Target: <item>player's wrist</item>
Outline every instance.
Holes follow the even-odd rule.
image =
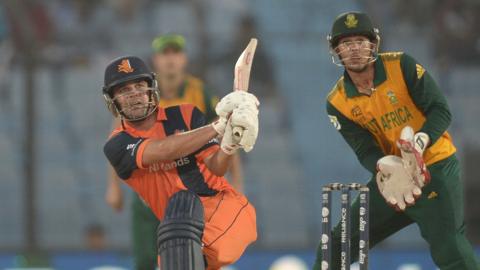
[[[221,150],[227,155],[230,156],[234,155],[241,146],[237,144],[223,144],[222,142],[221,146]]]
[[[227,119],[223,117],[220,117],[220,118],[213,122],[212,123],[211,125],[213,128],[217,133],[220,137],[224,135],[227,123]]]
[[[414,136],[415,149],[421,154],[423,155],[423,153],[429,145],[430,143],[430,138],[428,134],[424,132],[416,132]]]
[[[232,155],[241,147],[238,143],[234,141],[233,134],[232,118],[230,118],[226,123],[225,131],[222,138],[220,145],[221,149],[224,153],[228,155]]]
[[[421,132],[414,133],[414,129],[409,126],[407,126],[402,129],[400,137],[397,143],[400,150],[404,166],[411,175],[416,184],[421,188],[430,181],[430,174],[426,166],[425,162],[423,158],[423,154],[428,145],[430,141],[428,134]]]

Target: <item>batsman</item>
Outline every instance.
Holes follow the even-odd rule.
[[[463,186],[460,179],[460,165],[455,155],[456,149],[447,130],[451,120],[451,114],[445,98],[433,79],[423,66],[405,52],[378,53],[380,42],[379,32],[366,14],[358,12],[348,12],[339,15],[334,22],[328,39],[333,62],[344,67],[344,73],[327,97],[327,112],[331,122],[355,153],[361,164],[374,175],[368,183],[370,191],[370,248],[406,226],[415,223],[419,226],[422,236],[428,243],[434,263],[442,270],[469,270],[480,269],[472,248],[465,235]],[[338,224],[332,232],[332,263],[321,257],[322,244],[319,245],[314,269],[340,269],[340,238],[341,229]],[[359,228],[358,215],[352,215],[352,233],[351,246],[352,262],[358,260]],[[358,197],[352,205],[351,213],[359,213]]]
[[[233,188],[223,176],[232,162],[232,155],[240,148],[248,152],[253,149],[258,135],[258,110],[259,102],[255,96],[247,92],[251,58],[246,69],[242,64],[237,65],[240,71],[236,79],[243,82],[243,91],[235,91],[221,99],[215,109],[219,119],[213,123],[207,125],[203,113],[192,105],[179,105],[166,108],[158,107],[160,96],[155,76],[140,58],[133,56],[125,56],[114,60],[106,67],[104,86],[102,90],[108,110],[121,119],[121,126],[114,130],[104,147],[104,153],[119,177],[136,192],[161,222],[158,227],[157,241],[160,270],[219,270],[222,266],[234,263],[241,256],[248,245],[257,239],[255,209],[245,196]],[[253,51],[249,51],[249,55],[253,58]]]

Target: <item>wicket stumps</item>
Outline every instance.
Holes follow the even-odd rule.
[[[331,247],[331,220],[332,204],[331,199],[332,191],[341,191],[341,216],[340,220],[341,232],[341,270],[350,270],[351,244],[351,212],[350,203],[352,190],[359,192],[359,262],[360,270],[368,270],[369,234],[369,188],[365,185],[354,183],[348,184],[332,183],[322,187],[322,229],[321,244],[322,260],[321,269],[326,270],[331,269],[332,262],[331,261],[332,254]]]

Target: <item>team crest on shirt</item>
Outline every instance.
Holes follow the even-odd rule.
[[[151,173],[156,172],[161,170],[163,171],[167,171],[190,164],[191,162],[189,158],[188,157],[184,157],[174,161],[168,162],[160,162],[152,164],[148,167],[149,172]]]
[[[389,100],[392,105],[395,105],[399,103],[398,99],[393,91],[394,90],[388,90],[386,94],[389,99]]]
[[[358,105],[357,105],[352,108],[351,112],[353,120],[355,120],[357,122],[363,123],[367,120],[366,119],[361,109]]]
[[[362,116],[362,112],[359,106],[354,106],[352,110],[351,111],[352,115],[354,118],[358,118],[358,117]]]

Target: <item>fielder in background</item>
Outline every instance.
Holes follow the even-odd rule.
[[[217,116],[214,109],[219,99],[212,95],[201,80],[187,73],[188,58],[185,49],[185,40],[183,36],[175,34],[167,34],[155,38],[152,43],[153,54],[152,63],[156,74],[160,92],[159,106],[163,108],[184,104],[191,104],[197,107],[205,116],[207,123],[212,122]],[[151,211],[141,200],[138,196],[134,194],[132,202],[132,223],[133,253],[136,270],[152,270],[156,268],[157,249],[154,238],[159,221]],[[116,174],[114,170],[110,167],[106,197],[107,204],[118,211],[123,209],[123,194],[120,185],[121,181]],[[232,158],[232,165],[229,170],[231,182],[236,190],[242,192],[243,183],[241,159],[237,153]],[[114,129],[120,126],[120,119],[116,118],[113,124]]]
[[[236,91],[224,97],[216,106],[216,111],[220,118],[212,124],[206,125],[204,114],[197,108],[192,105],[182,105],[165,108],[158,106],[161,98],[154,73],[150,72],[142,60],[131,55],[113,60],[106,68],[103,92],[107,106],[114,116],[121,116],[121,125],[111,135],[104,147],[105,154],[118,176],[136,192],[161,222],[158,228],[157,240],[160,269],[176,270],[205,269],[213,270],[235,262],[242,254],[247,246],[256,239],[256,217],[255,210],[244,195],[236,191],[223,176],[232,162],[232,155],[240,148],[251,150],[255,143],[258,132],[258,101],[255,96],[246,92]],[[232,134],[233,127],[239,127],[244,130],[241,141],[234,141]],[[221,142],[218,146],[217,137],[221,137]]]
[[[401,52],[378,53],[380,42],[379,33],[365,13],[347,12],[335,18],[329,39],[333,62],[345,68],[344,74],[338,81],[328,96],[327,110],[330,120],[353,150],[362,165],[374,175],[368,183],[370,191],[370,248],[399,230],[413,223],[418,224],[422,236],[429,244],[431,255],[436,265],[442,270],[453,269],[471,270],[479,269],[472,247],[466,238],[463,211],[463,186],[460,180],[460,166],[455,154],[456,150],[447,129],[451,121],[451,115],[445,98],[428,72],[409,55]],[[332,265],[328,265],[321,257],[321,245],[319,245],[314,269],[340,269],[340,228],[337,224],[332,235]],[[358,230],[352,230],[352,262],[358,260]],[[352,228],[359,228],[358,216],[352,215]],[[359,202],[357,198],[352,206],[352,213],[358,212]]]

